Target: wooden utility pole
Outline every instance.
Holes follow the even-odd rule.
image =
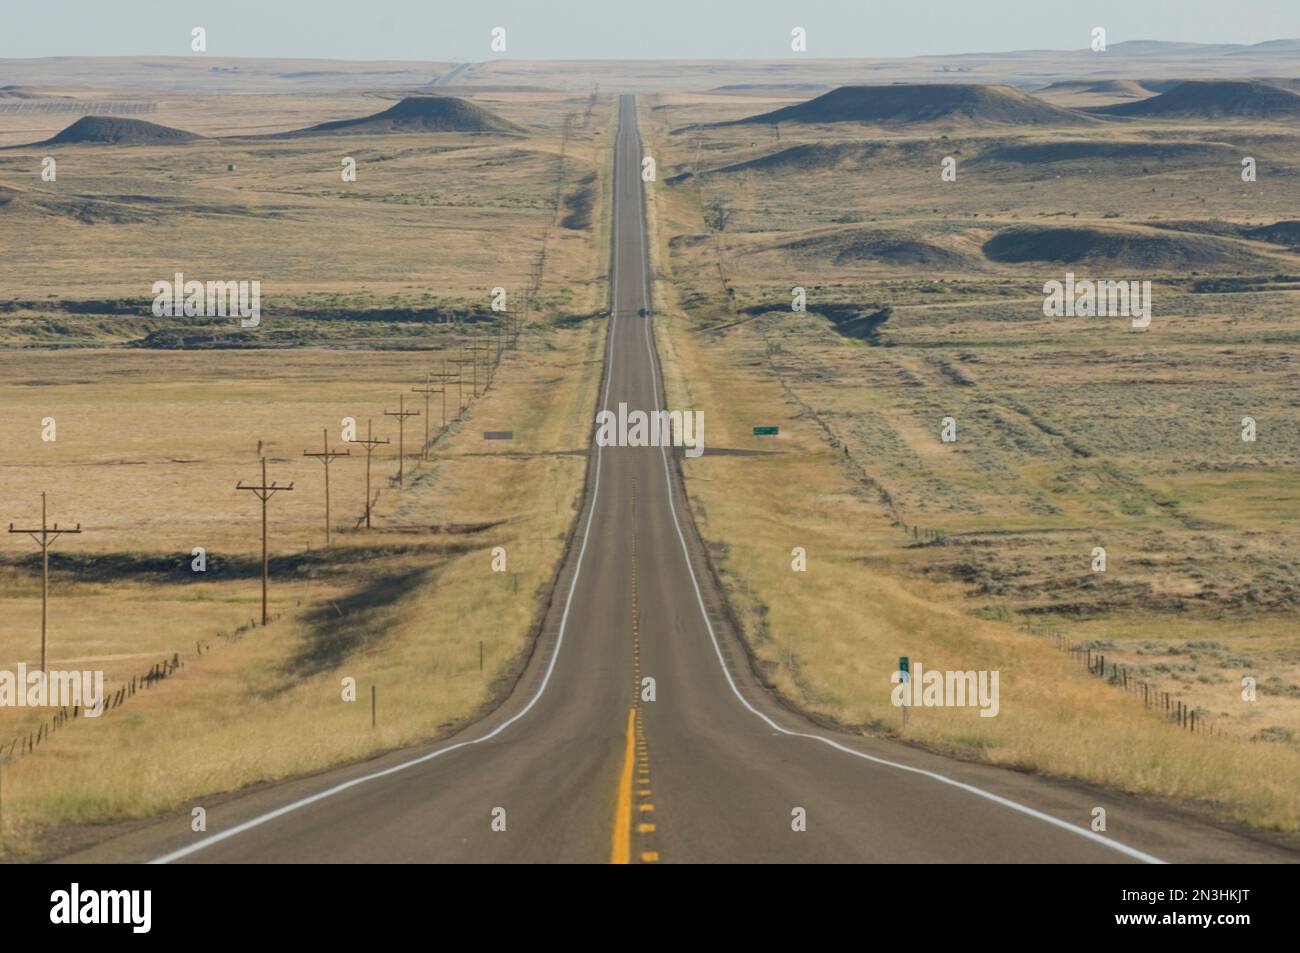
[[[363,440],[356,440],[350,441],[364,445],[366,449],[366,482],[365,523],[366,529],[371,529],[371,457],[375,446],[392,443],[390,439],[386,438],[382,439],[373,438],[372,431],[372,419],[368,419],[367,426],[367,438]]]
[[[59,536],[67,534],[80,534],[82,531],[79,523],[73,528],[60,528],[56,522],[52,528],[47,524],[46,493],[42,492],[42,521],[40,529],[30,529],[16,528],[11,521],[9,528],[9,533],[25,533],[31,536],[41,548],[42,556],[42,592],[40,669],[43,673],[46,669],[47,645],[48,596],[49,588],[49,563],[48,556],[49,548]]]
[[[463,371],[460,365],[465,363],[463,360],[457,359],[450,362],[457,366],[457,376],[456,380],[458,387],[458,414],[464,410],[463,389]],[[460,352],[463,356],[463,345]],[[447,362],[444,358],[444,367]]]
[[[407,417],[419,415],[419,411],[405,411],[404,406],[404,395],[399,393],[399,410],[395,412],[383,411],[384,415],[398,417],[399,425],[399,465],[397,475],[400,488],[403,484],[404,446],[404,422]]]
[[[524,324],[528,323],[532,308],[534,296],[538,293],[544,273],[544,249],[532,266],[529,285],[525,298],[525,303],[522,315],[515,320],[515,328],[513,349],[518,349],[518,338]]]
[[[252,491],[261,500],[262,528],[262,625],[266,626],[268,619],[267,598],[269,570],[268,556],[267,503],[276,491],[293,491],[293,484],[282,485],[278,483],[267,484],[266,471],[266,460],[264,456],[261,461],[262,477],[260,485],[245,485],[241,480],[235,489]]]
[[[330,451],[328,444],[328,429],[323,431],[323,452],[317,452],[304,451],[302,455],[319,459],[325,465],[325,526],[326,544],[329,546],[331,535],[330,496],[329,471],[329,465],[337,457],[350,456],[350,451]]]
[[[445,428],[445,384],[437,388],[432,387],[432,376],[431,372],[426,371],[426,379],[424,387],[411,387],[412,392],[423,393],[425,398],[425,408],[424,413],[425,433],[422,457],[427,460],[430,441],[430,423],[429,398],[431,394],[436,393],[443,394],[443,424]]]
[[[488,332],[486,336],[487,340],[483,343],[475,343],[473,350],[483,352],[482,364],[484,369],[484,393],[494,382],[495,371],[500,358],[500,328]],[[497,345],[493,345],[492,340],[494,333],[497,337]]]
[[[479,349],[477,343],[477,331],[471,332],[471,344],[467,346],[463,346],[463,350],[467,350],[470,352],[472,367],[472,398],[476,398],[479,396],[477,388],[478,380],[478,358],[477,353]]]
[[[479,362],[477,356],[479,352],[492,351],[491,345],[478,343],[478,336],[476,332],[474,337],[475,343],[468,348],[472,353],[474,358],[474,396],[478,396],[477,388],[478,376],[477,372]],[[485,392],[490,383],[490,363],[486,354],[482,362],[484,367],[484,380]]]
[[[463,395],[465,390],[459,385],[463,384],[465,375],[464,366],[466,364],[472,363],[472,361],[461,359],[457,359],[450,362],[456,365],[456,372],[459,376],[456,380],[456,389]],[[461,396],[461,403],[460,410],[464,410],[468,405]],[[463,355],[466,349],[461,346],[460,351]],[[479,397],[475,393],[473,397]]]
[[[447,424],[446,407],[447,392],[446,389],[451,382],[452,376],[447,370],[447,361],[444,356],[442,372],[430,375],[442,384],[442,426],[445,430]],[[459,370],[457,375],[458,391],[459,389]]]

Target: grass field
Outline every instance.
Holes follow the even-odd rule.
[[[318,423],[336,431],[339,416],[380,414],[380,396],[421,380],[428,353],[295,351],[292,362],[266,352],[184,354],[168,368],[121,352],[59,352],[85,377],[124,377],[135,401],[166,408],[129,433],[129,454],[103,426],[86,440],[70,425],[57,444],[58,463],[7,467],[4,506],[29,523],[37,486],[48,487],[53,513],[65,525],[79,519],[85,535],[60,541],[52,575],[50,666],[101,669],[111,689],[177,652],[186,664],[179,674],[96,722],[81,720],[5,769],[5,825],[12,846],[21,851],[43,824],[101,821],[170,809],[181,798],[295,773],[438,734],[486,702],[517,660],[563,547],[582,480],[585,446],[589,408],[598,376],[599,326],[591,322],[545,334],[545,347],[505,353],[492,388],[434,443],[428,461],[409,460],[403,490],[393,484],[396,442],[374,456],[374,531],[356,528],[364,507],[364,460],[342,458],[331,465],[335,538],[324,547],[322,466],[300,453],[319,447]],[[36,658],[40,581],[22,537],[10,537],[4,552],[4,630],[0,650],[6,668]],[[270,502],[273,625],[235,634],[258,613],[258,503],[234,483],[259,477],[258,459],[234,419],[264,435],[269,476],[295,486]],[[338,703],[343,674],[380,686],[386,715],[373,733],[361,708]],[[7,708],[0,713],[0,737],[29,731],[45,713]],[[79,386],[40,396],[71,424],[77,420]],[[210,570],[201,576],[187,570],[192,545],[207,548]],[[482,440],[484,430],[514,430],[506,451]],[[129,400],[101,381],[97,398],[125,408]],[[417,419],[408,432],[408,452],[418,456],[423,430]],[[492,572],[491,549],[506,548],[508,572]],[[384,437],[397,438],[389,418],[376,417]],[[178,389],[177,375],[188,369],[194,379]],[[274,389],[274,403],[259,402],[261,389]]]

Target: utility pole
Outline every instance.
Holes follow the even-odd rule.
[[[464,410],[463,389],[463,371],[461,367],[462,361],[453,359],[452,363],[457,365],[457,376],[456,380],[458,387],[458,414]],[[447,362],[444,357],[444,369]],[[463,356],[463,346],[461,352]]]
[[[245,485],[241,480],[235,489],[252,491],[261,500],[262,524],[262,625],[266,626],[268,621],[267,600],[268,580],[269,574],[267,528],[267,504],[271,496],[278,491],[293,491],[293,483],[285,485],[274,483],[268,484],[266,476],[266,460],[264,456],[261,461],[262,477],[260,485]]]
[[[440,381],[442,388],[441,392],[442,396],[442,426],[445,430],[447,424],[446,407],[447,393],[446,389],[451,381],[452,376],[447,370],[447,361],[444,356],[443,363],[443,368],[441,373],[431,375]],[[458,390],[459,388],[459,370],[457,374]]]
[[[515,322],[513,349],[518,349],[518,338],[524,324],[528,322],[532,310],[533,298],[540,289],[541,281],[544,275],[544,255],[539,253],[538,259],[534,262],[530,276],[529,288],[525,296],[525,303],[523,313]]]
[[[463,396],[463,364],[476,363],[476,359],[472,361],[463,358],[453,360],[452,363],[458,366],[458,391],[462,396],[462,410],[464,409]],[[462,345],[461,349],[462,355],[466,349]],[[476,390],[476,380],[475,382],[475,392]],[[477,396],[476,391],[473,396]]]
[[[366,491],[365,514],[365,526],[368,531],[371,527],[371,457],[375,446],[392,443],[390,439],[386,438],[382,439],[372,438],[372,419],[368,419],[367,426],[367,438],[363,440],[356,440],[350,441],[364,445],[366,449]]]
[[[331,530],[330,501],[329,465],[337,457],[350,456],[350,451],[330,451],[328,444],[328,429],[323,431],[323,452],[315,452],[303,451],[304,456],[317,458],[325,465],[325,526],[326,544],[329,545]]]
[[[412,392],[423,393],[425,398],[425,409],[424,414],[425,432],[423,452],[423,459],[427,460],[430,437],[429,431],[430,425],[429,396],[434,393],[443,394],[443,423],[445,427],[445,385],[434,389],[431,385],[432,381],[432,372],[426,371],[425,387],[411,387]]]
[[[9,528],[9,533],[25,533],[31,536],[41,548],[42,556],[42,593],[40,670],[45,673],[47,652],[47,632],[49,577],[49,565],[48,554],[49,548],[58,537],[65,534],[80,534],[82,531],[79,523],[73,528],[60,528],[56,522],[52,528],[47,524],[46,493],[42,492],[42,521],[40,529],[28,529],[16,528],[11,521]]]
[[[477,376],[478,361],[477,356],[479,352],[492,351],[491,345],[478,343],[478,336],[476,332],[474,337],[475,343],[471,345],[468,349],[472,352],[475,359],[474,364],[474,395],[478,397],[477,388]],[[484,375],[485,381],[485,392],[491,381],[490,374],[490,363],[485,353],[483,363],[485,371]]]
[[[403,486],[404,442],[404,422],[407,417],[419,415],[419,411],[405,411],[404,406],[404,395],[399,393],[399,410],[395,412],[383,411],[384,415],[397,417],[399,422],[399,458],[398,477],[399,487]]]
[[[471,352],[472,364],[472,397],[476,399],[479,396],[477,388],[478,380],[478,358],[477,354],[479,347],[477,343],[478,337],[476,330],[471,333],[471,341],[474,342],[464,349]]]

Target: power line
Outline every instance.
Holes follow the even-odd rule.
[[[331,536],[330,498],[330,485],[329,480],[330,464],[338,457],[350,456],[350,451],[330,451],[328,443],[328,429],[323,431],[323,452],[317,452],[304,451],[303,456],[317,458],[324,464],[325,470],[325,534],[326,544],[329,545]]]
[[[422,457],[427,460],[430,441],[429,431],[430,425],[429,396],[434,393],[442,394],[443,410],[443,427],[446,423],[445,414],[445,385],[435,388],[431,386],[432,380],[431,372],[426,371],[425,387],[411,387],[412,392],[423,393],[425,398],[425,409],[424,413],[425,435]]]
[[[399,424],[399,464],[397,476],[400,488],[403,484],[404,448],[404,424],[407,417],[419,415],[420,411],[405,411],[404,406],[404,394],[399,394],[399,410],[395,412],[389,411],[383,411],[384,415],[398,418]]]
[[[372,419],[368,419],[367,426],[367,438],[363,440],[354,439],[350,442],[362,444],[366,449],[366,480],[365,525],[367,530],[371,528],[371,456],[376,446],[392,443],[390,439],[372,438]]]
[[[79,523],[73,528],[60,528],[56,522],[52,528],[47,524],[46,493],[42,491],[42,523],[40,529],[30,529],[16,528],[11,521],[9,528],[9,533],[25,533],[31,536],[41,548],[42,556],[42,595],[40,669],[43,673],[46,668],[48,600],[49,582],[49,565],[48,554],[49,548],[59,536],[69,534],[80,534],[82,531]]]
[[[492,351],[491,345],[479,343],[477,332],[474,336],[475,343],[466,348],[474,354],[474,397],[479,396],[477,391],[478,365],[478,353]],[[484,394],[491,383],[490,363],[485,353],[482,363],[484,368]]]
[[[427,374],[427,378],[435,379],[441,382],[443,386],[442,411],[442,425],[444,429],[447,425],[446,404],[446,388],[452,381],[453,375],[447,371],[448,360],[444,357],[442,363],[443,370],[439,373]],[[460,390],[460,372],[457,368],[455,379],[458,385],[458,394]]]
[[[262,520],[262,626],[268,623],[267,601],[268,579],[269,575],[267,534],[267,504],[271,496],[280,491],[293,491],[293,484],[282,485],[278,483],[267,484],[266,471],[266,460],[264,456],[261,460],[262,477],[260,485],[247,485],[240,481],[235,489],[254,492],[261,502]]]

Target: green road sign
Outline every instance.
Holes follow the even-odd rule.
[[[762,426],[753,428],[753,434],[756,436],[773,436],[779,434],[779,428],[775,426]]]

